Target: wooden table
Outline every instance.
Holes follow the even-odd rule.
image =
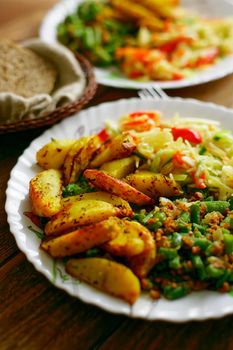
[[[142,350],[185,350],[203,349],[228,350],[233,349],[233,316],[229,316],[219,320],[210,320],[202,323],[194,322],[179,324],[175,324],[164,322],[147,322],[140,320],[133,320],[120,315],[113,315],[97,308],[83,303],[51,285],[48,280],[34,269],[17,247],[14,239],[9,230],[4,209],[5,199],[5,192],[10,173],[18,158],[33,139],[42,133],[43,129],[11,135],[0,135],[0,142],[0,350],[43,350],[47,349],[62,350],[88,350],[92,349],[111,350],[127,349]],[[21,40],[32,36],[36,36],[39,23],[46,12],[57,0],[1,0],[0,23],[0,37],[6,37],[17,40]],[[171,96],[193,97],[205,101],[210,101],[224,105],[228,107],[233,107],[232,93],[233,89],[233,75],[218,81],[200,86],[169,92]],[[91,103],[93,105],[106,101],[137,95],[136,91],[108,88],[100,86],[95,97]]]

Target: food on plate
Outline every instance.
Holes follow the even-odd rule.
[[[54,65],[50,61],[46,60],[41,56],[37,54],[33,51],[7,40],[2,40],[0,43],[0,92],[11,92],[24,97],[28,98],[38,94],[48,93],[49,94],[53,91],[57,76],[57,71]]]
[[[90,166],[94,168],[97,167],[101,166],[103,164],[112,160],[125,158],[132,154],[135,149],[136,149],[136,145],[134,140],[132,136],[126,132],[121,134],[111,138],[112,139],[106,140],[104,139],[103,134],[100,133],[99,138],[101,141],[105,141],[99,149],[93,160],[91,161]]]
[[[125,177],[127,175],[134,172],[136,164],[136,157],[132,156],[130,157],[124,158],[108,162],[104,163],[99,169],[104,171],[115,178],[116,178],[120,179]]]
[[[39,152],[38,151],[36,156],[37,160],[37,163],[44,169],[59,169],[62,167],[67,154],[73,145],[76,141],[77,140],[64,139],[66,140],[58,140],[52,139],[51,142],[42,147]]]
[[[120,230],[120,219],[114,217],[110,217],[110,218],[94,224],[86,226],[84,229],[81,228],[64,235],[59,236],[42,242],[41,248],[49,253],[52,257],[59,258],[69,256],[80,253],[84,252],[93,247],[101,245],[109,240],[113,240],[119,234]]]
[[[62,208],[62,173],[58,170],[54,169],[50,169],[41,172],[33,178],[30,182],[30,195],[32,206],[32,212],[39,216],[46,217],[50,217],[58,213]]]
[[[85,193],[77,195],[70,196],[66,198],[63,199],[63,206],[67,206],[69,203],[73,203],[78,201],[87,200],[98,200],[103,201],[109,203],[118,208],[123,214],[123,216],[130,217],[132,217],[133,213],[133,212],[128,202],[123,199],[119,197],[106,192],[93,192],[89,193]]]
[[[105,292],[121,298],[127,301],[128,303],[133,304],[137,299],[140,294],[140,284],[138,279],[133,273],[130,269],[125,266],[114,261],[109,260],[102,258],[95,258],[81,259],[73,259],[69,260],[66,266],[67,272],[78,279],[83,280],[89,283],[95,287]]]
[[[126,177],[127,182],[132,186],[138,190],[152,198],[157,198],[162,196],[166,197],[170,197],[175,196],[181,194],[181,190],[179,185],[174,179],[169,177],[162,174],[156,174],[150,171],[138,171],[137,173],[133,173]]]
[[[73,51],[80,51],[84,54],[97,66],[109,67],[114,66],[125,76],[131,79],[142,81],[154,80],[165,81],[179,80],[190,77],[197,72],[209,67],[233,52],[233,17],[219,18],[207,18],[184,9],[179,6],[179,1],[165,0],[108,0],[104,1],[86,0],[81,3],[73,14],[69,14],[57,28],[57,36],[59,41]]]
[[[118,196],[132,203],[139,205],[147,205],[154,204],[153,199],[139,191],[125,182],[115,178],[109,175],[102,171],[93,169],[88,169],[84,171],[83,175],[86,180],[95,187]]]
[[[40,247],[53,258],[66,258],[66,271],[73,276],[132,304],[137,300],[141,289],[149,292],[152,298],[157,299],[161,296],[172,300],[185,296],[193,291],[207,289],[227,292],[233,289],[233,135],[230,131],[222,129],[219,122],[209,119],[183,118],[177,114],[171,119],[164,118],[159,111],[135,111],[122,116],[118,122],[107,121],[105,128],[96,134],[82,137],[78,140],[53,140],[37,151],[37,160],[45,169],[33,178],[30,183],[30,196],[32,204],[32,213],[27,213],[43,230],[44,235]]]
[[[90,225],[99,222],[108,218],[112,216],[123,216],[123,211],[119,208],[107,202],[99,200],[89,199],[84,199],[84,200],[72,202],[65,205],[62,208],[56,215],[52,216],[50,221],[46,223],[45,228],[45,233],[47,236],[56,235],[68,232],[76,229],[81,226]]]

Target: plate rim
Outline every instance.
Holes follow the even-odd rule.
[[[222,64],[221,69],[217,69],[217,74],[215,69],[211,69],[218,65],[218,63],[203,71],[204,73],[204,77],[198,73],[192,77],[175,81],[158,81],[140,82],[131,80],[126,77],[122,77],[120,80],[116,79],[110,79],[106,77],[102,77],[100,73],[102,69],[94,66],[93,67],[97,82],[103,85],[117,88],[134,89],[141,89],[150,87],[154,87],[158,86],[163,89],[167,89],[171,90],[200,85],[223,78],[233,73],[233,53],[230,55],[225,57],[223,60],[219,61],[220,64],[224,62],[229,59],[232,64]],[[72,6],[77,6],[78,4],[83,2],[83,0],[61,0],[47,11],[40,24],[39,33],[40,39],[44,41],[49,43],[53,43],[58,42],[56,39],[50,40],[48,36],[47,36],[49,24],[49,20],[55,11],[56,12],[65,7]],[[229,0],[224,0],[225,3],[232,7],[232,17],[233,15],[233,3]],[[215,70],[214,74],[211,70]]]
[[[161,320],[170,322],[181,323],[189,321],[203,321],[209,319],[216,319],[233,313],[233,305],[229,308],[218,310],[217,314],[212,312],[210,315],[202,314],[191,315],[187,313],[180,318],[169,318],[165,315],[161,315],[156,317],[143,316],[132,314],[132,311],[111,309],[105,305],[102,305],[101,301],[98,298],[89,300],[82,292],[82,296],[74,294],[74,289],[67,288],[66,284],[57,283],[52,281],[47,269],[41,269],[41,261],[38,262],[33,259],[33,257],[23,245],[23,241],[21,240],[22,232],[18,227],[19,221],[14,219],[15,214],[12,210],[10,202],[12,198],[10,193],[12,188],[12,183],[14,183],[14,174],[27,153],[29,149],[33,149],[35,144],[39,142],[44,136],[50,132],[60,124],[64,123],[69,119],[77,117],[79,113],[75,113],[74,115],[44,131],[40,136],[34,139],[24,151],[18,159],[15,165],[10,172],[10,177],[7,184],[5,210],[7,214],[7,221],[10,227],[10,231],[14,237],[19,250],[25,254],[27,260],[32,263],[32,264],[37,271],[43,275],[56,287],[66,292],[70,295],[77,298],[82,301],[89,304],[94,305],[114,314],[123,314],[133,318],[138,318],[146,320],[155,321]],[[229,118],[233,117],[233,109],[210,102],[202,102],[195,99],[186,99],[178,97],[174,98],[165,99],[168,103],[172,101],[183,102],[190,104],[202,106],[212,109],[216,109],[220,112],[223,111],[229,113]],[[81,113],[87,112],[87,110],[94,110],[100,108],[107,108],[112,105],[120,103],[136,103],[136,101],[145,101],[138,98],[133,98],[129,99],[122,99],[115,101],[107,102],[94,106],[90,107]],[[154,98],[149,100],[154,101]],[[21,203],[22,199],[18,202]],[[90,286],[84,283],[85,285]],[[18,214],[19,218],[20,214]]]

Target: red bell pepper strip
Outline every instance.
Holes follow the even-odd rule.
[[[98,134],[98,136],[100,140],[100,141],[104,142],[111,136],[107,133],[106,129],[102,129]]]
[[[188,128],[178,128],[174,127],[171,129],[174,140],[176,140],[180,137],[184,140],[186,140],[194,144],[199,144],[202,142],[202,138],[200,134],[197,130],[195,130]]]

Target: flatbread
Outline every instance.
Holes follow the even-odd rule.
[[[31,97],[35,95],[44,93],[49,94],[53,91],[55,84],[57,75],[57,71],[54,65],[29,49],[20,46],[8,40],[0,41],[0,92],[11,92],[24,97]]]

